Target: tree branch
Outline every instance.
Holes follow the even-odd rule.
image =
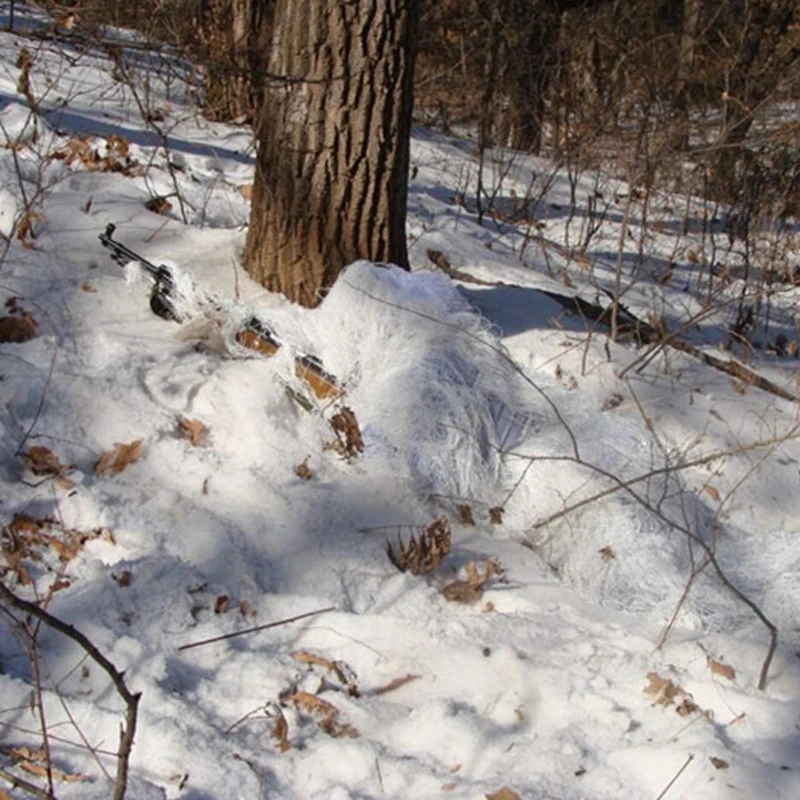
[[[116,778],[113,800],[123,800],[126,791],[130,754],[135,736],[139,701],[142,693],[131,693],[124,680],[124,673],[120,672],[86,636],[71,625],[64,622],[38,606],[17,596],[4,583],[0,582],[0,597],[9,605],[37,619],[49,627],[61,633],[78,644],[107,674],[126,706],[126,715],[125,724],[121,729]]]

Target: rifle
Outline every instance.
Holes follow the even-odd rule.
[[[111,251],[110,258],[122,267],[131,262],[137,262],[154,281],[150,299],[151,310],[158,316],[166,320],[179,322],[183,321],[177,312],[172,297],[175,287],[174,280],[168,267],[162,265],[156,266],[112,237],[116,227],[113,223],[109,223],[104,233],[100,234],[99,238],[103,246]]]
[[[158,316],[166,320],[180,322],[184,320],[177,308],[175,300],[175,280],[168,266],[154,264],[113,238],[116,226],[110,222],[99,238],[102,245],[111,251],[110,258],[123,267],[132,261],[138,263],[153,280],[150,298],[150,309]],[[326,372],[319,358],[306,354],[298,354],[295,358],[295,374],[308,385],[318,399],[338,398],[343,393],[334,376]],[[235,338],[240,345],[268,357],[274,356],[283,345],[273,330],[262,320],[252,314],[246,321],[242,329],[237,332]]]

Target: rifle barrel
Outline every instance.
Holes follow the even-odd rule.
[[[170,272],[164,265],[156,266],[142,256],[136,253],[120,242],[112,238],[116,227],[113,223],[109,223],[104,233],[100,234],[99,238],[103,246],[111,250],[111,259],[122,266],[131,261],[137,262],[154,278],[160,283],[171,285],[172,281]]]

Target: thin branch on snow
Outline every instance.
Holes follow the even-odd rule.
[[[217,642],[280,626],[327,612],[338,610],[333,606],[301,614],[296,616],[234,632],[194,642],[178,647],[178,651],[182,651]]]
[[[130,756],[136,731],[139,701],[142,694],[130,692],[124,680],[124,673],[120,672],[86,636],[71,625],[64,622],[38,606],[17,596],[0,581],[0,597],[9,605],[35,618],[40,622],[64,635],[78,644],[109,677],[126,707],[126,720],[121,729],[116,778],[113,800],[123,800],[126,791]]]

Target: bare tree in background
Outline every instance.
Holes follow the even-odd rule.
[[[204,66],[205,112],[208,117],[223,121],[252,122],[255,118],[260,102],[260,95],[264,79],[264,66],[268,53],[270,22],[275,0],[201,0],[196,27]]]

